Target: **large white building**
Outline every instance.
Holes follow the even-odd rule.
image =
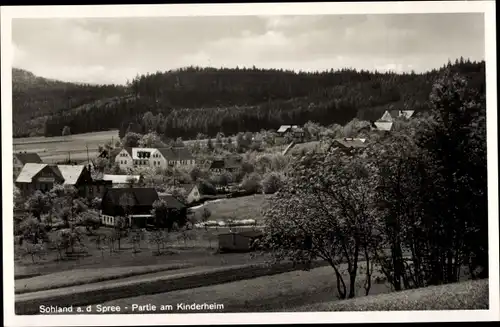
[[[145,168],[162,168],[164,169],[168,167],[191,168],[195,166],[195,159],[187,148],[183,147],[175,148],[134,148],[126,147],[121,150],[116,157],[115,161],[122,169]]]

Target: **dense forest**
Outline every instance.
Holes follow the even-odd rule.
[[[195,138],[199,132],[214,137],[219,132],[229,135],[242,131],[259,131],[263,129],[276,129],[282,124],[303,124],[311,120],[325,125],[344,124],[356,117],[363,120],[377,120],[386,109],[428,110],[428,96],[441,68],[422,74],[408,73],[404,74],[372,72],[347,69],[307,73],[272,69],[268,70],[253,68],[207,68],[189,67],[171,71],[137,76],[126,87],[77,85],[62,87],[38,87],[30,93],[17,91],[14,95],[14,120],[22,123],[16,124],[15,137],[42,133],[46,136],[61,135],[64,126],[69,126],[72,133],[80,133],[113,129],[120,129],[121,135],[133,125],[136,132],[156,131],[165,138]],[[471,86],[484,91],[485,62],[473,62],[461,59],[443,66],[467,76]],[[45,109],[38,110],[41,101]],[[49,105],[47,98],[52,99]]]
[[[13,113],[13,131],[14,137],[22,137],[39,135],[43,135],[46,118],[52,115],[57,115],[66,110],[77,107],[102,99],[110,97],[120,97],[126,94],[127,88],[123,86],[109,85],[100,85],[78,84],[59,81],[36,76],[32,73],[21,69],[13,68],[12,73]]]

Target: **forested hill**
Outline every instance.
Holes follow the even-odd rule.
[[[109,92],[97,102],[80,101],[76,104],[63,103],[47,117],[44,130],[46,136],[60,135],[64,126],[68,125],[73,133],[78,133],[119,128],[122,133],[132,124],[139,133],[152,129],[169,138],[194,138],[199,133],[215,136],[218,131],[228,135],[243,131],[257,131],[263,129],[276,129],[282,124],[302,124],[310,120],[326,125],[335,123],[344,124],[355,117],[367,120],[375,120],[387,109],[401,109],[426,110],[428,97],[433,83],[439,74],[439,69],[423,74],[410,74],[380,73],[347,69],[335,71],[308,73],[298,73],[280,70],[242,69],[223,69],[190,67],[178,70],[138,76],[129,83],[126,96],[116,96],[117,87],[107,87]],[[468,76],[472,85],[478,88],[484,87],[485,64],[462,60],[447,64],[448,68]]]
[[[99,85],[79,84],[59,81],[36,76],[32,73],[21,69],[13,68],[12,73],[13,113],[13,129],[14,137],[19,137],[33,135],[43,135],[45,125],[45,121],[48,116],[55,115],[68,109],[86,104],[90,102],[109,97],[122,96],[127,93],[127,88],[122,86],[108,85]]]

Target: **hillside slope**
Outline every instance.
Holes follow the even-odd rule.
[[[365,120],[376,120],[386,109],[427,110],[428,95],[441,70],[434,70],[423,74],[408,74],[382,73],[344,69],[336,71],[305,73],[279,70],[211,68],[190,67],[178,70],[138,76],[128,85],[128,89],[111,86],[72,88],[77,95],[72,97],[73,103],[67,105],[67,92],[62,96],[56,92],[52,86],[46,91],[34,94],[51,94],[56,103],[33,116],[36,98],[21,108],[13,107],[21,112],[30,112],[35,120],[43,119],[45,137],[60,135],[64,126],[70,126],[72,133],[81,133],[113,129],[120,129],[123,134],[131,122],[138,132],[153,130],[168,138],[195,138],[199,132],[213,137],[219,132],[229,135],[242,131],[258,131],[262,129],[275,129],[282,124],[303,124],[310,120],[326,125],[337,123],[344,124],[356,117]],[[484,92],[485,64],[461,60],[453,64],[449,63],[441,69],[447,68],[466,75],[472,85]],[[24,130],[34,131],[30,124],[39,126],[39,121],[33,124],[33,120],[24,124]],[[40,127],[35,131],[40,134]]]
[[[13,112],[13,131],[14,137],[18,137],[39,135],[43,135],[47,117],[71,108],[104,98],[116,96],[123,96],[126,90],[125,87],[110,85],[94,85],[70,83],[45,78],[37,76],[30,72],[21,69],[13,68],[12,72]]]

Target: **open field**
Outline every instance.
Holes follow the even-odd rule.
[[[306,271],[295,271],[215,285],[152,295],[127,298],[107,302],[103,305],[119,305],[123,308],[129,308],[123,313],[131,313],[131,304],[145,305],[152,304],[159,306],[163,304],[173,306],[173,310],[161,313],[178,313],[187,311],[178,311],[176,307],[178,303],[211,303],[224,304],[224,309],[219,312],[252,312],[277,311],[311,303],[336,300],[336,281],[333,268],[326,266]],[[377,284],[373,283],[370,294],[377,294],[390,292],[390,287],[383,283]],[[358,296],[363,296],[362,275],[357,286],[357,292]]]
[[[211,202],[193,210],[199,216],[205,207],[212,213],[208,220],[225,221],[229,219],[238,220],[253,219],[259,222],[263,220],[262,213],[267,206],[267,200],[270,195],[257,194],[248,196],[235,198],[221,199],[215,202]]]
[[[140,243],[137,254],[133,250],[133,246],[127,237],[121,240],[121,250],[115,241],[115,251],[110,251],[108,244],[101,244],[99,250],[95,241],[95,236],[83,236],[82,241],[85,246],[84,251],[81,256],[75,256],[59,260],[57,251],[49,249],[43,252],[40,256],[36,256],[34,264],[30,255],[26,253],[21,246],[15,244],[15,275],[47,274],[77,269],[101,269],[121,267],[142,266],[185,263],[194,265],[213,266],[220,266],[258,262],[263,262],[265,257],[253,259],[250,253],[216,253],[218,244],[217,235],[221,233],[228,232],[228,228],[219,228],[215,229],[199,229],[191,230],[184,234],[177,232],[171,232],[161,255],[156,255],[157,245],[144,240]],[[95,232],[99,235],[108,235],[112,233],[111,228],[102,227]],[[81,250],[77,247],[75,251]]]
[[[51,163],[51,162],[65,160],[70,156],[72,160],[83,161],[87,159],[87,145],[89,157],[92,158],[96,156],[98,152],[98,146],[103,145],[109,141],[115,141],[119,140],[118,134],[118,130],[107,131],[54,137],[42,137],[20,138],[13,139],[13,148],[15,152],[23,151],[32,152],[37,152],[44,162]]]

